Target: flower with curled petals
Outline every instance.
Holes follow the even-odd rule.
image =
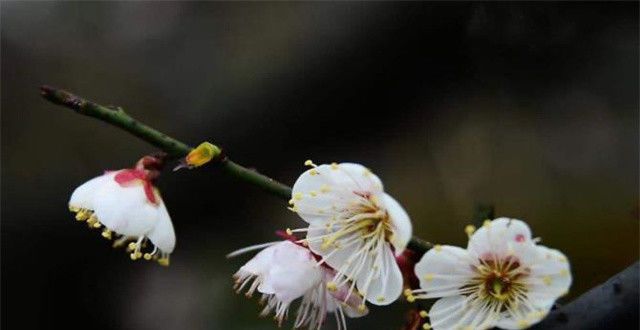
[[[336,271],[334,277],[328,284],[329,288],[338,287],[351,282],[350,293],[357,290],[368,301],[376,305],[387,305],[397,299],[402,291],[403,277],[394,257],[402,253],[411,237],[412,228],[409,217],[397,201],[384,192],[381,180],[364,166],[352,163],[328,164],[318,166],[307,160],[306,165],[313,166],[297,179],[292,190],[291,209],[309,224],[308,228],[293,230],[307,233],[305,242],[314,253],[322,257],[322,261]]]
[[[156,260],[160,265],[167,266],[169,262],[169,256],[173,251],[176,239],[171,219],[158,190],[153,184],[153,180],[158,176],[162,161],[159,157],[145,156],[137,163],[135,168],[124,169],[115,171],[108,171],[104,174],[88,181],[76,188],[70,197],[69,208],[75,215],[76,220],[85,221],[90,228],[103,228],[102,237],[109,239],[119,236],[114,242],[114,248],[123,245],[128,241],[132,241],[127,246],[132,260],[143,258],[147,260]],[[151,251],[143,252],[148,240],[155,246]]]
[[[288,314],[291,304],[300,297],[300,302],[294,323],[294,328],[318,329],[325,323],[327,313],[334,313],[339,329],[346,329],[345,315],[352,318],[366,315],[368,311],[362,304],[362,298],[357,295],[352,295],[346,298],[348,287],[341,287],[331,291],[327,289],[326,283],[328,279],[333,277],[333,270],[317,263],[317,257],[307,248],[286,239],[285,241],[268,243],[245,248],[232,253],[228,257],[234,256],[252,250],[264,248],[235,273],[235,288],[238,293],[245,290],[247,296],[251,297],[256,291],[262,294],[262,302],[266,305],[260,315],[265,316],[273,312],[275,319],[280,326]]]
[[[495,327],[506,329],[522,329],[540,321],[545,317],[557,299],[566,293],[572,281],[569,265],[566,257],[559,251],[539,245],[531,237],[530,229],[522,220],[499,218],[492,221],[487,220],[481,228],[471,235],[466,250],[455,246],[436,246],[427,252],[415,266],[415,272],[420,281],[420,290],[413,291],[408,297],[422,299],[439,298],[428,313],[431,323],[427,327],[435,329],[485,329]]]

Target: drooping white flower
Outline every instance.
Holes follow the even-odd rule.
[[[175,245],[175,232],[170,217],[158,190],[151,182],[151,178],[158,174],[145,168],[153,162],[147,158],[143,158],[138,164],[136,169],[125,169],[107,172],[101,176],[91,179],[74,190],[69,202],[69,208],[75,215],[77,221],[86,221],[90,228],[99,228],[103,226],[102,236],[108,239],[118,236],[114,243],[114,247],[120,246],[129,241],[134,241],[127,244],[131,259],[136,260],[142,258],[148,260],[155,259],[160,265],[169,265],[169,255],[173,252]],[[151,251],[143,252],[148,240],[155,246]]]
[[[289,309],[294,300],[301,298],[300,304],[297,310],[294,328],[300,328],[319,329],[325,321],[327,313],[334,313],[339,329],[346,329],[345,315],[349,317],[357,317],[366,315],[367,310],[362,303],[362,298],[355,294],[347,299],[346,294],[348,289],[343,287],[332,291],[327,290],[326,284],[328,279],[333,277],[333,270],[317,263],[316,258],[309,249],[290,241],[281,241],[242,249],[229,255],[233,256],[255,249],[266,247],[239,269],[235,276],[235,288],[237,292],[245,291],[249,298],[256,291],[262,294],[262,301],[266,304],[261,315],[266,316],[272,312],[280,325],[287,316]]]
[[[322,256],[322,261],[337,271],[329,284],[329,288],[339,287],[351,282],[350,294],[357,286],[357,290],[368,301],[377,305],[388,305],[401,295],[403,278],[394,256],[402,253],[411,237],[412,230],[409,216],[396,200],[384,192],[381,180],[363,165],[346,163],[315,166],[310,160],[304,163],[313,167],[301,175],[295,183],[292,190],[291,209],[310,225],[307,229],[299,229],[293,231],[307,231],[306,242],[315,254]]]
[[[506,329],[522,329],[540,321],[545,317],[556,300],[566,293],[572,281],[568,260],[561,252],[539,245],[532,239],[529,227],[519,219],[498,218],[487,222],[471,236],[466,250],[455,246],[436,246],[425,254],[415,267],[415,272],[420,281],[421,289],[412,292],[417,299],[441,298],[433,305],[428,313],[433,329],[485,329],[495,327]]]

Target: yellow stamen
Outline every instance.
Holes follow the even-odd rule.
[[[422,327],[424,330],[428,330],[432,329],[431,325],[428,323],[424,323]]]
[[[111,239],[112,237],[112,232],[108,229],[105,228],[102,233],[102,236],[107,239]]]
[[[420,317],[423,318],[427,318],[429,316],[427,312],[425,310],[421,310],[419,313]]]
[[[169,266],[170,262],[169,263],[169,258],[167,257],[163,257],[165,258],[161,258],[156,262],[162,266]]]
[[[474,232],[475,232],[476,228],[475,226],[471,225],[467,225],[465,228],[465,233],[469,236],[467,237],[471,237]]]

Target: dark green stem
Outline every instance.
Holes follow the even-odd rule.
[[[85,99],[63,90],[48,86],[41,86],[41,95],[50,102],[67,107],[82,115],[96,118],[122,129],[162,150],[172,157],[177,158],[185,157],[193,148],[188,145],[142,123],[129,116],[123,109],[104,106]],[[262,189],[287,201],[291,198],[291,188],[269,177],[242,166],[226,158],[219,159],[223,170],[239,179]],[[431,248],[431,244],[415,237],[409,243],[409,247],[421,253]]]

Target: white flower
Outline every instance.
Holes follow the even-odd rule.
[[[135,241],[128,244],[131,259],[136,260],[142,257],[147,260],[156,259],[159,264],[167,266],[169,262],[169,254],[173,252],[175,244],[175,234],[170,217],[158,190],[152,184],[146,171],[137,169],[125,169],[106,173],[90,180],[75,189],[69,201],[69,209],[75,213],[77,221],[86,221],[90,228],[99,228],[103,226],[102,236],[109,239],[116,235],[120,237],[114,242],[114,247],[120,246],[129,241]],[[146,246],[147,239],[155,246],[152,250],[145,253],[141,250]]]
[[[402,253],[411,237],[411,224],[407,213],[392,197],[385,193],[380,179],[368,169],[358,164],[346,163],[315,166],[310,160],[305,163],[314,167],[301,175],[295,183],[292,190],[291,209],[311,225],[306,229],[299,229],[293,231],[307,231],[306,241],[313,252],[323,257],[322,261],[336,270],[336,274],[329,284],[330,288],[341,286],[351,281],[357,286],[358,292],[374,305],[388,305],[401,295],[403,278],[394,256]]]
[[[433,305],[428,313],[433,329],[483,329],[495,327],[507,329],[521,329],[538,322],[546,316],[557,298],[567,293],[572,280],[568,260],[561,252],[537,244],[531,237],[530,229],[524,222],[515,219],[501,218],[487,222],[470,237],[467,249],[451,246],[436,246],[425,254],[415,267],[415,272],[420,281],[421,290],[414,290],[415,298],[441,298]]]
[[[365,315],[367,311],[358,295],[352,295],[347,299],[346,295],[347,287],[332,291],[327,290],[326,279],[333,276],[333,270],[318,264],[313,253],[306,248],[289,241],[281,241],[242,249],[229,255],[232,256],[267,246],[243,266],[239,270],[234,276],[235,280],[235,288],[239,293],[246,288],[246,294],[249,298],[256,290],[262,294],[262,301],[266,303],[261,315],[265,316],[273,312],[280,325],[287,316],[291,303],[298,298],[302,298],[297,312],[294,324],[295,328],[305,327],[319,329],[324,322],[328,313],[334,313],[339,329],[346,328],[345,315],[351,317],[357,317]]]

